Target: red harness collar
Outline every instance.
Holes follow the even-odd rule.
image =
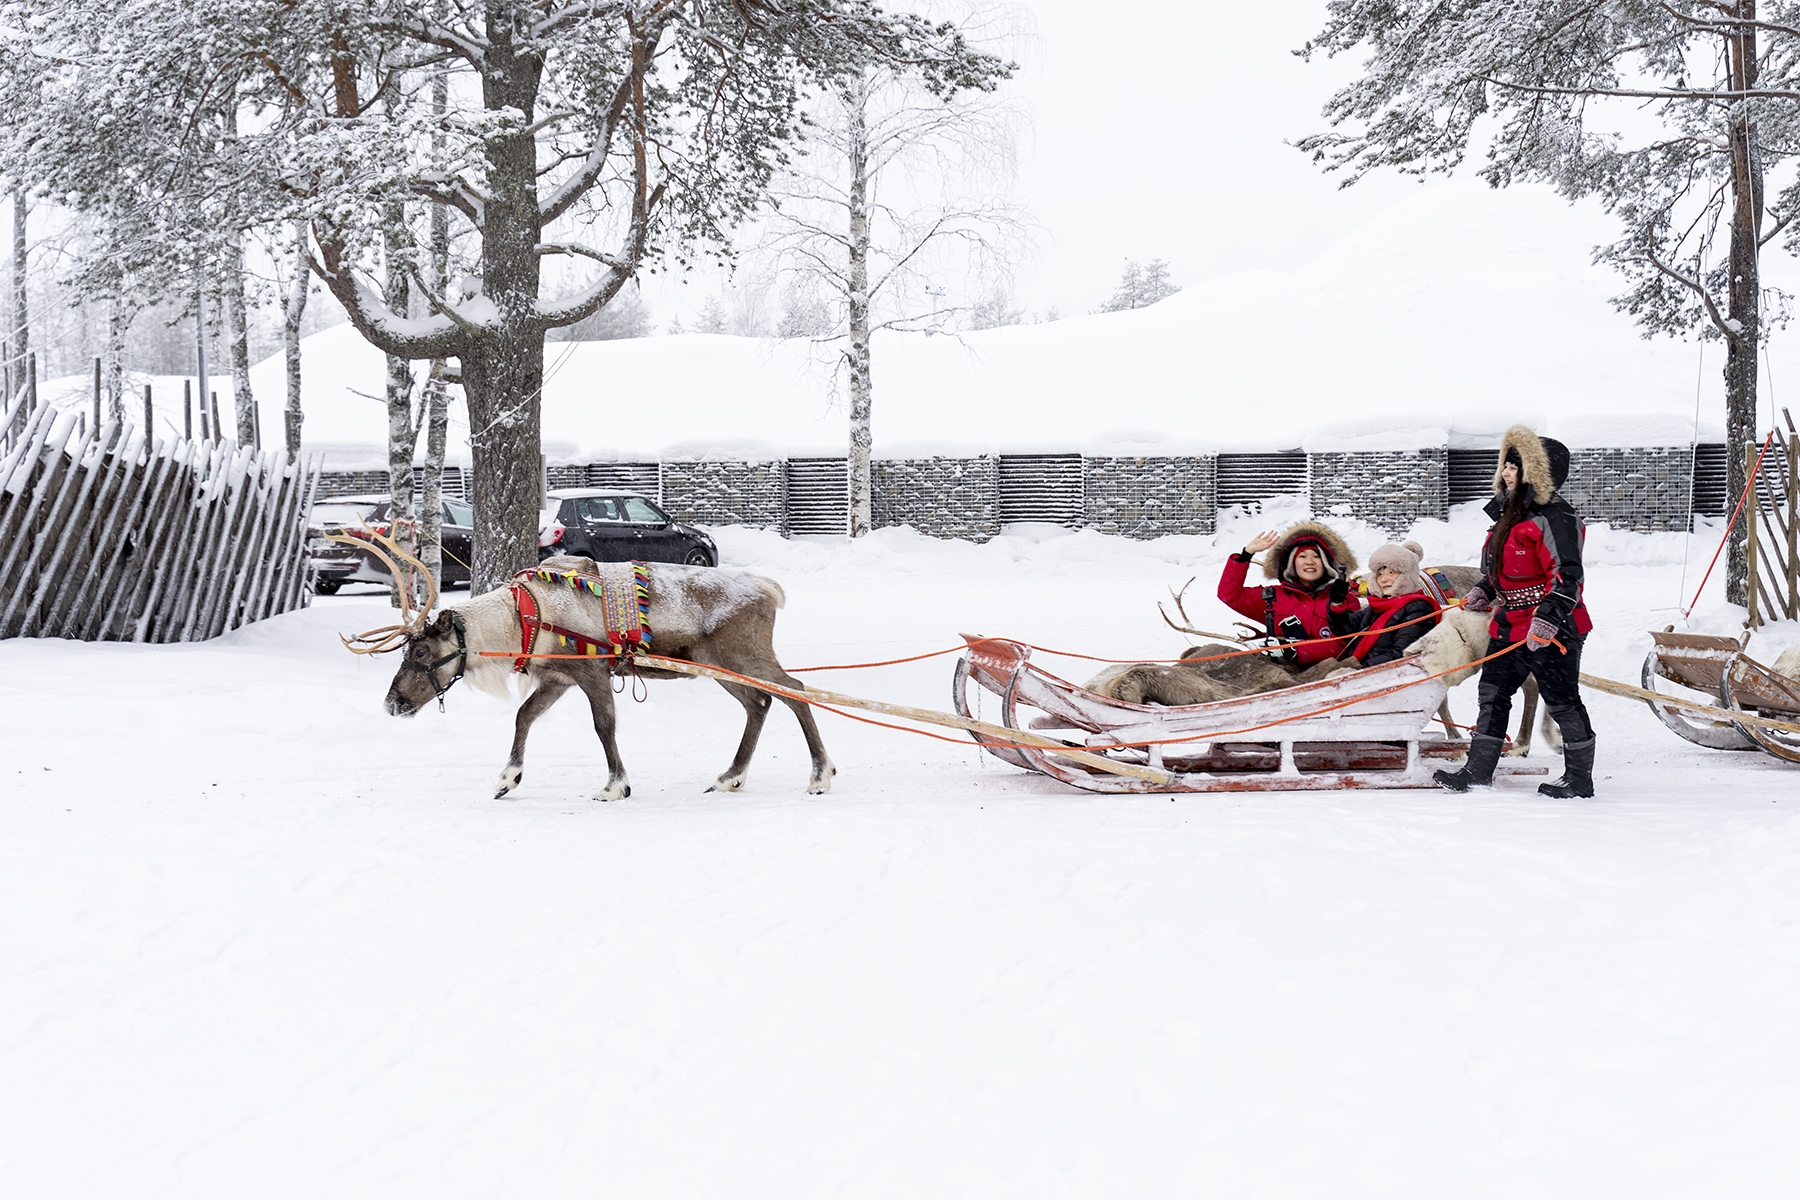
[[[615,657],[614,646],[541,620],[539,604],[531,591],[523,582],[515,582],[511,586],[519,619],[521,638],[521,648],[513,668],[514,673],[524,673],[534,651],[539,629],[544,630],[572,645],[579,655]]]

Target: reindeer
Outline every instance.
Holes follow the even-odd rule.
[[[1305,672],[1278,674],[1284,670],[1276,665],[1240,667],[1241,660],[1226,658],[1208,662],[1160,667],[1145,664],[1103,672],[1088,683],[1088,690],[1138,703],[1198,703],[1260,693],[1326,677],[1345,665],[1334,661],[1314,665]],[[1266,632],[1242,622],[1234,622],[1239,632],[1232,634],[1211,633],[1197,628],[1185,612],[1184,597],[1195,578],[1190,578],[1179,591],[1169,589],[1182,622],[1176,623],[1159,601],[1158,609],[1165,623],[1178,632],[1212,639],[1233,638],[1240,643],[1263,638]],[[1525,758],[1531,750],[1533,725],[1538,721],[1538,690],[1535,678],[1528,678],[1524,686],[1518,737],[1508,754]],[[1451,565],[1424,569],[1442,573],[1458,596],[1465,594],[1482,578],[1478,567]],[[1487,618],[1482,615],[1478,634],[1474,622],[1457,624],[1456,640],[1481,638],[1469,661],[1484,656]],[[1229,652],[1232,646],[1212,644],[1189,647],[1182,658],[1206,658]],[[1461,741],[1462,733],[1454,723],[1446,697],[1437,714],[1449,737]],[[1545,711],[1542,721],[1545,742],[1553,751],[1560,748],[1560,732]],[[1453,662],[1462,651],[1451,652],[1447,646],[1440,653],[1452,655],[1445,662]],[[1464,675],[1450,679],[1453,685],[1469,677]]]
[[[522,646],[519,614],[510,587],[492,590],[429,618],[437,596],[430,573],[390,538],[357,539],[356,544],[382,555],[400,582],[416,568],[429,593],[422,608],[412,609],[410,581],[402,584],[402,623],[341,640],[354,652],[369,655],[400,649],[403,657],[384,701],[388,714],[409,718],[465,677],[477,688],[504,698],[516,659],[528,683],[516,715],[511,753],[499,776],[495,798],[503,798],[521,784],[526,740],[533,723],[573,686],[586,694],[610,773],[601,800],[621,800],[632,792],[616,743],[612,676],[628,672],[647,679],[684,679],[688,676],[606,657],[518,659]],[[647,619],[655,655],[719,668],[801,692],[805,685],[782,670],[772,646],[773,624],[786,596],[776,582],[745,571],[651,563]],[[746,710],[746,724],[733,762],[707,791],[741,790],[770,705],[770,694],[745,684],[720,682]],[[538,585],[533,588],[543,622],[604,640],[589,600],[567,587]],[[798,720],[811,755],[808,794],[828,793],[836,770],[825,749],[808,704],[782,696]],[[586,557],[560,556],[544,560],[543,567],[594,573],[598,564]],[[483,657],[483,651],[507,651],[505,657]]]

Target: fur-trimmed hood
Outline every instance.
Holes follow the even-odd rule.
[[[1265,578],[1301,586],[1291,572],[1291,558],[1301,542],[1316,542],[1324,546],[1327,552],[1326,572],[1322,582],[1327,585],[1341,578],[1347,578],[1358,568],[1359,562],[1342,537],[1326,526],[1318,522],[1304,521],[1296,524],[1283,533],[1278,543],[1263,555],[1262,564]]]
[[[1531,486],[1535,503],[1548,504],[1554,496],[1561,482],[1553,458],[1560,459],[1561,477],[1566,478],[1569,467],[1568,451],[1560,442],[1541,438],[1525,425],[1515,425],[1505,431],[1497,457],[1493,480],[1493,491],[1497,497],[1506,494],[1501,472],[1510,454],[1516,454],[1521,464],[1520,481]]]

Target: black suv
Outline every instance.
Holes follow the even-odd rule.
[[[362,538],[365,528],[380,535],[389,532],[390,499],[386,494],[332,497],[316,503],[309,518],[308,552],[314,573],[314,586],[317,594],[334,595],[345,582],[389,583],[391,576],[385,564],[369,552],[328,540],[323,536],[327,529]],[[443,502],[441,585],[469,582],[472,557],[473,511],[460,501]]]
[[[585,488],[549,490],[540,523],[539,560],[559,554],[583,555],[599,561],[653,561],[716,567],[719,556],[713,538],[697,527],[675,522],[651,500],[637,493]]]

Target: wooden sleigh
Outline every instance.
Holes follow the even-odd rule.
[[[1009,729],[1031,731],[1118,762],[1137,764],[1162,773],[1160,777],[1124,776],[1102,771],[1028,745],[999,745],[978,734],[974,739],[1001,760],[1088,791],[1126,793],[1432,788],[1432,770],[1467,753],[1467,743],[1425,733],[1447,690],[1445,680],[1431,678],[1415,657],[1326,680],[1233,700],[1169,707],[1126,703],[1093,693],[1048,673],[1030,661],[1030,648],[1018,642],[964,635],[969,646],[956,668],[952,699],[960,716],[972,718],[970,683],[1000,699],[998,723]],[[1547,769],[1503,761],[1498,774],[1544,775]]]
[[[1646,699],[1647,704],[1665,726],[1686,740],[1708,748],[1726,750],[1762,750],[1784,761],[1800,763],[1800,733],[1760,723],[1733,720],[1730,714],[1800,724],[1800,683],[1777,673],[1745,654],[1741,639],[1666,631],[1652,631],[1653,647],[1642,667],[1642,689],[1677,699],[1685,698],[1669,688],[1669,684],[1703,694],[1709,702],[1727,711],[1719,715],[1684,712]]]

